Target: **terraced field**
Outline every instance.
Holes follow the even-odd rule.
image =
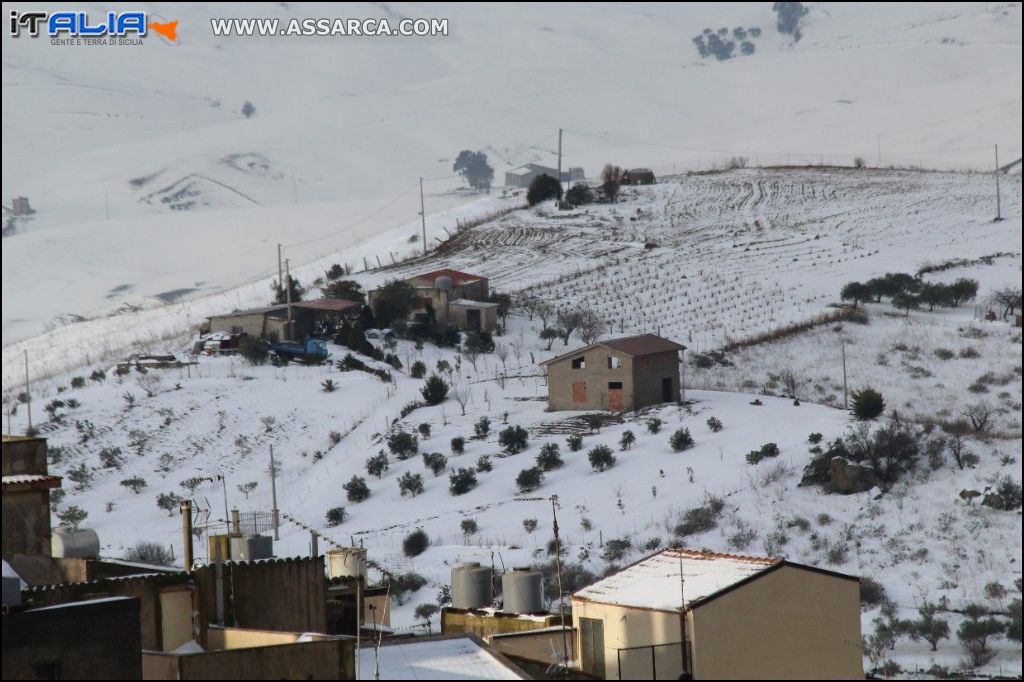
[[[990,175],[831,168],[781,168],[747,170],[666,178],[658,186],[625,188],[617,202],[561,212],[549,207],[517,211],[452,238],[430,262],[488,275],[497,291],[537,293],[561,306],[589,305],[606,319],[609,331],[635,333],[648,331],[686,340],[695,351],[811,317],[834,301],[843,282],[891,270],[914,271],[928,260],[988,255],[1000,243],[1008,250],[1019,249],[1019,229],[1013,220],[994,224],[994,186]],[[1003,214],[1019,215],[1022,188],[1019,176],[1004,179]],[[405,275],[426,266],[421,262],[394,271]]]

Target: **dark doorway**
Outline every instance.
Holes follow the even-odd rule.
[[[476,309],[467,309],[466,312],[467,326],[469,330],[477,332],[481,331],[481,311]]]
[[[677,400],[677,396],[673,396],[673,382],[671,377],[662,379],[662,402],[672,402]]]

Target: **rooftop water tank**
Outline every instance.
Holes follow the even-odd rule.
[[[522,614],[531,614],[545,611],[543,592],[543,575],[538,571],[523,569],[515,569],[502,575],[503,611],[507,613]]]
[[[97,533],[91,529],[81,528],[58,527],[53,531],[51,541],[51,553],[54,558],[79,559],[99,559],[100,545]]]
[[[365,581],[367,577],[367,549],[359,547],[334,549],[327,551],[328,573],[329,578],[340,578],[345,577],[356,578],[361,577]]]
[[[434,282],[435,289],[445,291],[452,291],[454,286],[452,278],[448,276],[440,276],[435,279],[435,284]]]
[[[244,535],[239,537],[234,536],[230,538],[231,561],[249,561],[273,558],[273,540],[270,536],[260,535]]]
[[[477,609],[491,604],[493,600],[492,572],[490,567],[481,566],[480,563],[466,563],[453,568],[451,573],[452,589],[452,607],[458,609]]]

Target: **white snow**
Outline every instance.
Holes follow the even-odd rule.
[[[490,680],[514,680],[523,678],[470,638],[462,636],[447,638],[431,639],[424,641],[394,641],[380,646],[375,655],[373,647],[362,647],[359,655],[361,679],[373,679],[379,667],[380,679],[399,680],[454,680],[467,679]]]
[[[669,611],[680,611],[684,594],[687,606],[766,570],[777,563],[777,559],[708,553],[695,551],[669,549],[644,559],[575,593],[575,598],[606,604]]]

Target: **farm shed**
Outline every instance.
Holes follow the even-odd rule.
[[[647,168],[636,168],[625,170],[622,175],[621,185],[646,185],[655,184],[656,180],[653,171]]]
[[[671,549],[654,554],[572,595],[572,611],[577,634],[577,661],[584,673],[606,679],[678,679],[684,669],[695,679],[862,679],[859,578],[774,558],[741,556],[700,551]],[[680,631],[685,625],[685,644]]]
[[[554,178],[558,176],[558,170],[535,163],[529,163],[505,172],[505,183],[506,187],[523,188],[528,188],[535,178],[544,175]],[[583,168],[573,167],[562,171],[562,182],[576,182],[585,180],[585,173]]]
[[[632,411],[649,405],[680,401],[681,389],[679,366],[681,351],[685,351],[685,346],[652,334],[645,334],[598,342],[577,350],[540,362],[548,371],[549,410],[589,410]]]
[[[242,310],[210,317],[206,326],[207,333],[242,333],[257,337],[284,340],[289,338],[300,339],[318,335],[326,335],[341,324],[342,318],[358,315],[361,303],[339,299],[318,299],[320,300],[294,302],[291,306],[292,336],[287,336],[288,320],[288,306],[284,304]]]

